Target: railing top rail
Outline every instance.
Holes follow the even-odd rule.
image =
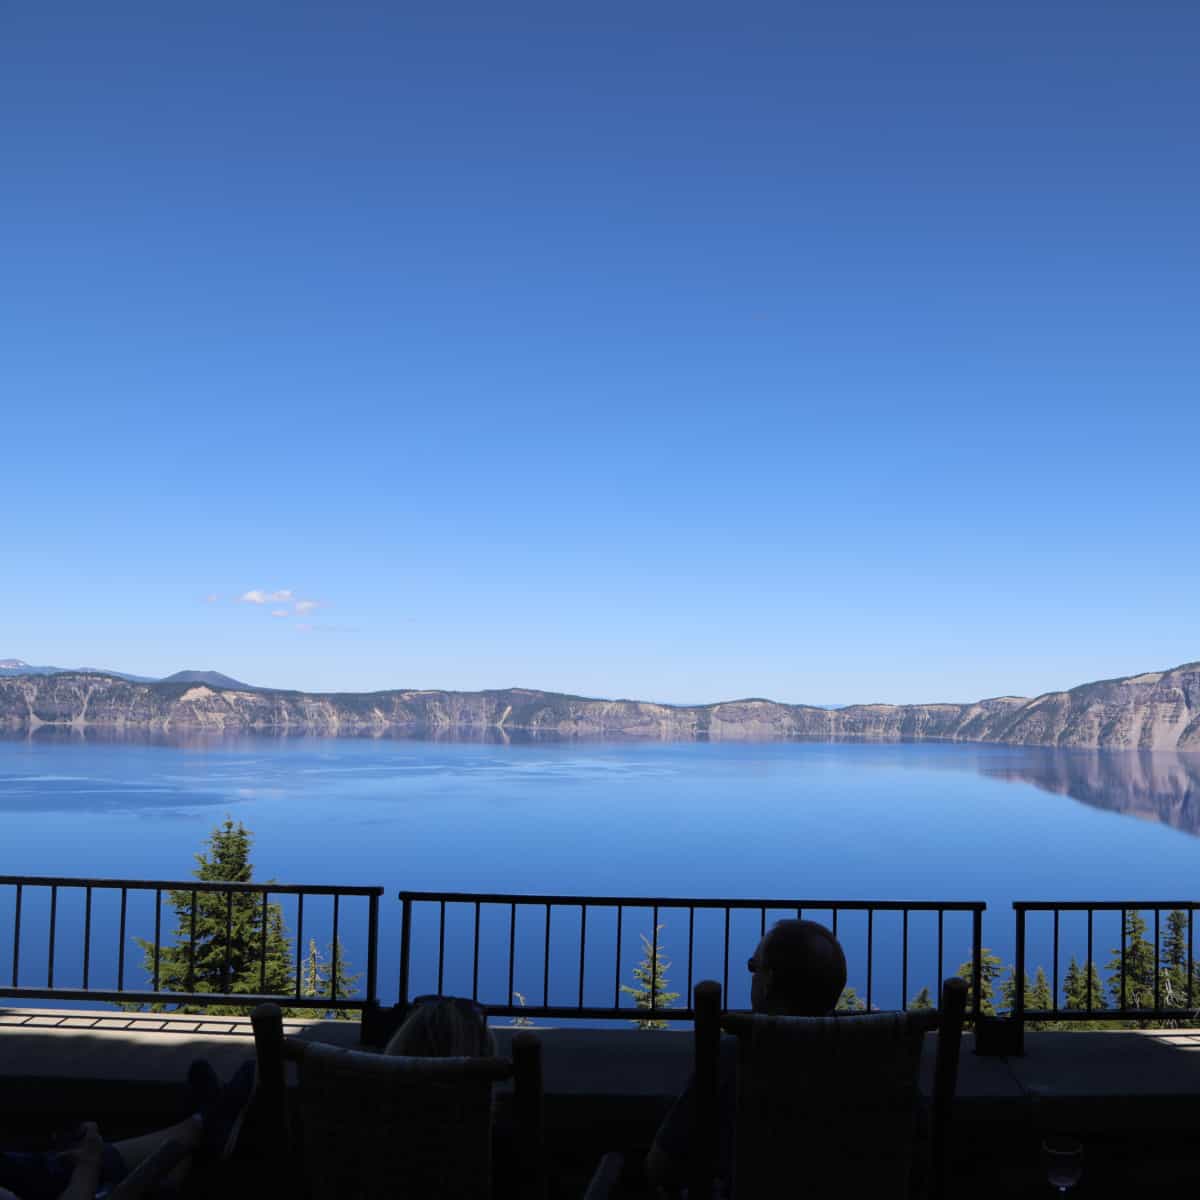
[[[1012,908],[1017,911],[1114,911],[1144,909],[1151,910],[1180,909],[1200,909],[1200,901],[1192,900],[1122,900],[1120,901],[1012,901]]]
[[[146,880],[14,875],[0,875],[0,885],[83,887],[154,891],[163,890],[206,892],[223,892],[237,891],[253,893],[357,896],[382,896],[386,890],[383,886],[286,884],[267,881],[251,883],[191,880]]]
[[[774,898],[764,899],[737,899],[564,895],[409,891],[401,890],[396,897],[401,901],[560,905],[586,905],[601,907],[639,907],[737,909],[780,909],[908,911],[962,911],[981,912],[987,909],[986,901],[952,901],[809,899]]]

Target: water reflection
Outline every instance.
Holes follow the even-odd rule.
[[[738,790],[754,791],[775,772],[799,772],[796,783],[815,801],[822,786],[813,776],[821,770],[876,771],[894,777],[866,787],[882,796],[896,786],[920,792],[919,772],[946,771],[1028,785],[1101,809],[1157,823],[1193,835],[1200,834],[1200,753],[1075,750],[974,743],[916,742],[789,742],[667,743],[635,739],[583,739],[486,729],[403,729],[339,738],[304,733],[232,734],[195,730],[125,733],[117,729],[44,727],[32,732],[0,734],[0,749],[18,751],[0,758],[0,812],[164,812],[174,809],[193,810],[308,793],[340,803],[365,789],[420,777],[446,781],[449,787],[500,794],[504,783],[532,774],[543,780],[613,782],[636,775],[653,801],[665,800],[687,786],[694,773],[724,767]],[[507,748],[545,744],[546,755],[508,754]]]
[[[983,773],[995,778],[1031,784],[1046,791],[1067,796],[1087,805],[1165,825],[1193,835],[1200,834],[1200,755],[1164,752],[1061,750],[1034,751],[1021,763],[980,765]]]

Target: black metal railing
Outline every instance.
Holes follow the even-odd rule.
[[[430,983],[442,994],[447,972],[447,905],[466,906],[471,920],[471,937],[455,938],[456,947],[470,941],[470,994],[494,1015],[559,1018],[693,1020],[693,1008],[660,1005],[657,986],[660,914],[683,910],[688,917],[686,995],[690,1005],[696,960],[696,913],[715,909],[724,915],[717,932],[721,943],[720,968],[724,996],[729,996],[731,913],[748,910],[759,914],[757,938],[765,934],[768,914],[826,917],[836,937],[841,913],[865,913],[866,952],[864,1005],[868,1010],[879,1007],[875,976],[876,913],[899,913],[900,1004],[888,1007],[904,1008],[908,1005],[911,913],[936,915],[936,976],[932,1003],[936,1005],[945,968],[946,913],[968,914],[972,997],[980,995],[984,902],[654,898],[400,891],[402,914],[399,983],[399,1002],[409,1002],[414,952],[414,911],[419,905],[437,907],[436,971],[429,974]],[[585,1003],[588,961],[588,914],[597,910],[612,910],[616,917],[612,953],[612,1003]],[[515,1003],[518,910],[542,910],[544,925],[541,934],[541,1003]],[[647,951],[645,1005],[621,1004],[625,914],[633,908],[650,915],[651,937],[644,940]],[[578,938],[571,957],[574,1003],[551,1003],[551,929],[555,912],[566,909],[578,911]],[[508,983],[502,997],[480,994],[481,914],[488,905],[508,910],[498,975]]]
[[[0,974],[0,997],[100,1001],[139,1004],[233,1005],[252,1006],[260,1002],[284,1000],[289,1007],[323,1010],[366,1009],[378,1005],[379,902],[383,887],[185,881],[129,880],[1,875],[0,895],[12,888],[11,967],[7,984]],[[331,961],[327,969],[329,989],[326,995],[304,994],[304,900],[315,897],[332,897]],[[342,900],[351,897],[367,898],[366,979],[362,994],[339,996]],[[224,937],[213,939],[223,957],[220,991],[196,991],[195,986],[198,898],[211,895],[224,896]],[[234,897],[249,895],[259,898],[258,991],[233,991]],[[271,955],[272,898],[295,897],[296,912],[294,980],[285,991],[268,989],[268,961]],[[189,951],[185,989],[162,989],[164,895],[187,897],[189,935],[180,942]],[[150,987],[126,987],[126,953],[130,931],[130,896],[153,896],[153,940],[145,939]],[[115,987],[93,987],[94,959],[106,952],[93,933],[94,900],[97,894],[120,896],[115,916]],[[71,976],[79,982],[64,985],[56,961],[59,955],[60,895],[82,895],[82,927]],[[22,965],[22,951],[40,931],[45,939],[44,984],[23,982],[32,968]],[[43,930],[31,932],[28,900],[48,896]]]
[[[1012,1016],[1022,1030],[1030,1022],[1096,1022],[1100,1021],[1194,1023],[1197,1018],[1196,1002],[1200,1000],[1200,987],[1193,950],[1193,928],[1200,901],[1013,901],[1016,924]],[[1050,913],[1049,941],[1051,972],[1047,982],[1051,1005],[1032,1008],[1027,1006],[1026,977],[1030,964],[1028,919],[1031,913]],[[1106,985],[1096,960],[1097,913],[1119,914],[1119,931],[1109,939],[1120,943],[1108,949],[1112,957],[1107,985],[1113,1004],[1105,1000]],[[1066,995],[1061,964],[1064,941],[1076,965],[1074,988]],[[1064,931],[1064,914],[1082,914],[1083,928]],[[1164,937],[1162,914],[1168,914],[1168,935]],[[1141,914],[1152,913],[1152,937],[1148,937],[1151,925]]]

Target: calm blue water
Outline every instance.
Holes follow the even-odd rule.
[[[938,744],[483,744],[406,740],[242,739],[182,745],[33,739],[0,741],[0,873],[187,879],[204,836],[228,813],[254,831],[256,877],[290,882],[384,884],[381,984],[385,1001],[395,992],[399,933],[398,889],[726,897],[986,900],[985,941],[1008,960],[1012,953],[1012,899],[1189,898],[1200,862],[1200,756],[1099,753]],[[587,1003],[611,1003],[617,942],[612,912],[589,914],[585,983]],[[577,1000],[579,917],[556,909],[552,924],[551,1003]],[[481,994],[498,1000],[506,990],[508,911],[483,910]],[[527,912],[521,919],[513,987],[541,1000],[544,918]],[[899,917],[877,917],[876,1004],[900,1000]],[[471,991],[471,914],[450,910],[445,991]],[[55,982],[76,976],[82,901],[63,893]],[[932,924],[912,918],[908,993],[937,976]],[[418,914],[413,991],[435,989],[436,912]],[[731,937],[733,1003],[745,987],[744,959],[754,948],[760,917],[736,916]],[[697,919],[694,978],[720,974],[720,918]],[[115,971],[115,916],[97,899],[96,937],[113,948],[93,950],[93,987]],[[686,981],[687,917],[662,913],[664,944],[681,991]],[[865,923],[846,914],[841,929],[860,993],[865,986]],[[621,942],[622,983],[637,959],[637,934],[651,929],[650,913],[627,913]],[[0,981],[7,983],[11,961],[12,889],[0,889]],[[44,982],[46,947],[30,934],[22,944],[22,983]],[[356,968],[365,962],[362,913],[348,903],[342,931]],[[967,921],[948,918],[945,970],[967,957]],[[328,937],[328,915],[315,902],[306,909],[305,936]],[[152,934],[151,908],[131,903],[131,931]],[[1101,919],[1097,925],[1097,960],[1116,942]],[[1030,956],[1049,963],[1045,936],[1033,930]],[[25,921],[33,921],[44,905],[27,892]],[[135,983],[137,954],[126,960]]]

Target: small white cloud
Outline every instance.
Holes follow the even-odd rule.
[[[269,592],[259,589],[254,589],[244,593],[238,598],[239,602],[260,605],[271,603],[283,603],[291,600],[293,593],[291,589],[285,589]]]
[[[278,609],[271,612],[271,616],[277,618],[286,618],[290,616],[288,609]]]
[[[219,597],[216,593],[210,593],[205,598],[205,603],[210,604],[218,603]]]
[[[296,602],[295,606],[297,614],[303,614],[319,607],[326,607],[323,603],[315,600],[301,599]]]

